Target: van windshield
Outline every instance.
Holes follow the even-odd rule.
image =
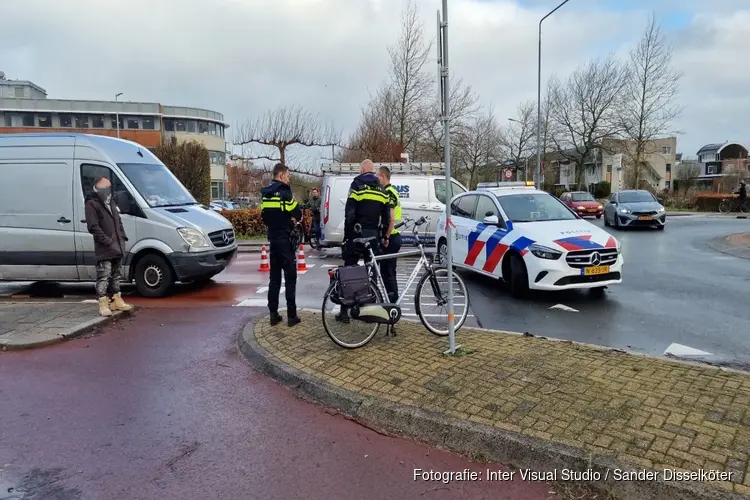
[[[125,175],[151,207],[166,207],[198,204],[190,193],[164,165],[158,164],[127,164],[120,163],[118,165]]]

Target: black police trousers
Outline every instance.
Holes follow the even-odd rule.
[[[395,304],[398,299],[397,264],[397,259],[393,258],[380,261],[379,264],[384,285],[388,294],[388,299],[390,303]],[[400,233],[390,235],[389,245],[381,250],[383,254],[394,254],[399,252],[402,244],[401,235]]]
[[[271,314],[277,314],[279,305],[279,297],[283,272],[285,284],[285,293],[288,317],[292,318],[297,316],[296,304],[296,288],[297,274],[295,254],[295,247],[289,237],[277,237],[270,240],[270,279],[268,293],[268,307]]]

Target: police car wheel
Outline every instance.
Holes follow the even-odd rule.
[[[509,282],[511,294],[516,298],[525,298],[527,295],[529,290],[528,275],[525,265],[521,256],[513,253],[510,260],[510,268],[511,274]]]
[[[445,265],[447,260],[447,243],[445,239],[441,239],[438,246],[438,251],[435,257],[436,263],[440,265]]]

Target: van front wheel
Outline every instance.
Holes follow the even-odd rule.
[[[141,258],[136,265],[135,274],[135,280],[137,291],[141,296],[149,298],[156,298],[165,296],[174,282],[174,274],[168,262],[163,257],[153,254],[148,254]]]

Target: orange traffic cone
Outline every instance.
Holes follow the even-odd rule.
[[[304,253],[303,248],[303,244],[300,244],[297,259],[297,271],[300,272],[306,272],[308,269],[306,265]]]
[[[266,272],[270,271],[270,267],[268,259],[268,255],[266,250],[265,245],[263,245],[261,251],[261,260],[259,270],[257,271]]]

